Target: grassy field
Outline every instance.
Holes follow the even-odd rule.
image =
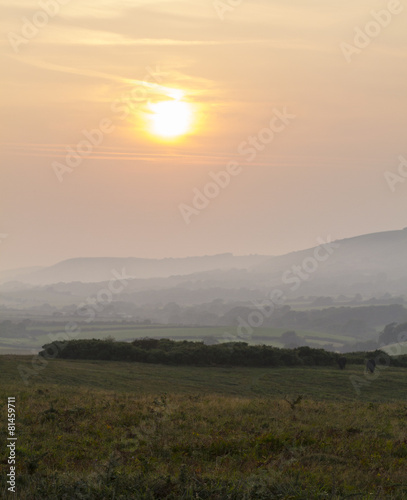
[[[1,356],[0,413],[5,420],[7,397],[15,396],[17,409],[17,494],[7,496],[6,475],[8,471],[6,445],[6,426],[0,426],[0,497],[25,500],[62,499],[254,499],[407,499],[407,455],[406,406],[407,380],[405,370],[390,367],[369,378],[365,377],[362,366],[351,366],[344,371],[328,368],[283,368],[263,369],[176,367],[131,363],[54,360],[36,371],[26,386],[18,374],[22,367],[34,370],[31,357]],[[350,379],[351,375],[361,377],[368,382],[357,396]]]
[[[279,347],[284,347],[279,338],[288,329],[284,328],[253,328],[253,335],[243,339],[238,337],[237,327],[176,327],[154,326],[148,327],[130,325],[107,324],[87,325],[81,326],[81,330],[76,338],[87,339],[102,339],[110,336],[119,341],[127,341],[142,337],[170,338],[176,340],[194,340],[199,341],[207,337],[213,337],[220,342],[232,339],[243,340],[251,344],[264,344]],[[51,342],[50,335],[64,332],[66,322],[59,325],[45,325],[40,327],[36,326],[35,330],[39,328],[47,332],[47,334],[18,339],[12,338],[0,338],[0,354],[18,353],[22,350],[28,352],[32,349],[39,351],[44,344]],[[297,335],[302,338],[306,338],[311,347],[323,343],[331,343],[339,347],[344,344],[354,342],[354,338],[343,335],[320,332],[297,330]]]

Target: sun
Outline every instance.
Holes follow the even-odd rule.
[[[150,121],[151,119],[151,132],[163,138],[175,138],[189,132],[191,127],[192,117],[192,112],[191,105],[178,99],[176,99],[169,101],[164,101],[149,104],[149,108],[151,112]]]

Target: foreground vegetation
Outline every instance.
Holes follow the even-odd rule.
[[[353,498],[400,499],[407,498],[406,466],[407,460],[406,402],[402,400],[407,390],[405,369],[391,366],[372,379],[357,397],[348,377],[355,375],[364,377],[362,366],[352,365],[343,371],[330,367],[236,368],[180,367],[120,362],[52,360],[24,385],[18,374],[19,366],[33,366],[31,357],[0,357],[2,376],[0,384],[1,415],[5,415],[6,397],[15,396],[17,401],[17,494],[9,497],[23,500],[56,499],[273,499],[332,499]],[[6,481],[7,470],[5,444],[0,450],[0,498],[7,498]],[[6,427],[0,426],[1,443],[6,443]]]

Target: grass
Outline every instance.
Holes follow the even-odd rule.
[[[283,367],[277,368],[176,366],[104,361],[65,360],[61,359],[51,360],[45,365],[36,366],[35,358],[28,356],[0,356],[1,384],[7,384],[17,389],[25,384],[20,373],[27,374],[27,386],[35,390],[36,386],[55,385],[62,387],[85,387],[89,389],[113,390],[117,392],[130,392],[137,395],[151,394],[159,391],[178,394],[193,394],[197,393],[247,397],[267,396],[276,398],[289,394],[299,394],[316,400],[345,401],[367,401],[386,402],[397,401],[407,393],[407,379],[405,369],[391,366],[381,370],[377,369],[375,375],[366,375],[362,365],[348,365],[344,371],[330,367]],[[360,394],[356,393],[351,381],[356,377],[363,383]]]
[[[52,360],[25,386],[17,373],[20,366],[32,367],[32,358],[23,356],[2,356],[0,360],[0,414],[5,416],[7,397],[15,395],[17,402],[17,494],[8,498],[6,488],[6,426],[0,428],[0,497],[23,500],[62,499],[230,499],[234,500],[291,499],[407,499],[407,433],[405,423],[407,415],[405,370],[391,367],[383,370],[357,396],[348,377],[354,375],[363,377],[363,366],[352,366],[344,371],[328,368],[292,368],[259,369],[176,367],[129,363]]]
[[[132,325],[121,325],[106,322],[95,325],[83,325],[80,332],[76,338],[87,339],[101,339],[111,336],[120,341],[126,341],[145,337],[168,338],[176,340],[201,340],[207,337],[213,337],[219,341],[230,341],[230,339],[243,340],[251,344],[256,344],[260,343],[277,347],[283,347],[279,337],[288,329],[284,328],[254,328],[252,337],[242,339],[238,337],[237,327],[179,327],[155,326],[147,327]],[[28,350],[33,349],[40,350],[42,346],[52,340],[49,335],[64,332],[67,321],[54,325],[37,325],[31,328],[36,330],[40,329],[48,332],[47,334],[25,338],[0,338],[0,353],[5,354],[16,352],[20,352],[19,349]],[[297,335],[302,338],[306,337],[310,345],[314,346],[323,343],[332,343],[339,347],[348,343],[353,343],[356,339],[344,335],[319,332],[297,330]]]

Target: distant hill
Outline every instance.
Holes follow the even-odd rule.
[[[28,275],[39,271],[43,269],[40,265],[35,267],[28,267],[9,270],[3,271],[0,272],[0,283],[4,283],[8,282],[17,281],[21,278],[23,278]]]
[[[332,248],[332,255],[326,260],[332,270],[351,271],[367,275],[372,273],[385,272],[396,278],[403,269],[407,275],[407,227],[403,230],[375,233],[334,241],[337,246]],[[266,260],[256,265],[251,269],[261,272],[269,273],[294,264],[300,264],[302,260],[314,253],[316,246],[310,249],[294,252]]]
[[[93,287],[112,278],[112,270],[125,270],[132,279],[122,297],[140,303],[180,301],[178,303],[199,303],[220,298],[224,300],[245,300],[267,294],[271,289],[280,288],[290,297],[309,296],[323,297],[344,295],[351,296],[361,294],[365,297],[381,297],[388,293],[394,296],[407,295],[407,229],[402,230],[376,233],[335,241],[327,250],[323,245],[275,257],[255,255],[235,256],[229,253],[210,256],[157,259],[125,258],[78,258],[66,260],[55,265],[23,273],[21,269],[15,277],[9,273],[5,276],[0,275],[1,292],[5,293],[22,291],[28,286],[47,286],[59,283],[58,290],[62,293],[84,295],[94,292]]]
[[[351,293],[384,293],[389,292],[407,294],[407,228],[403,230],[374,233],[336,241],[330,250],[330,255],[322,246],[316,255],[317,247],[272,258],[255,265],[251,269],[252,273],[268,278],[274,285],[278,282],[290,289],[295,289],[295,279],[296,273],[292,266],[300,266],[302,275],[308,276],[303,280],[298,272],[297,276],[301,282],[300,287],[303,292],[326,294]],[[325,260],[316,263],[315,255],[320,256]]]
[[[0,274],[0,284],[12,281],[33,285],[48,285],[63,282],[81,282],[86,283],[106,281],[112,279],[112,270],[120,271],[124,268],[129,276],[138,279],[163,278],[180,275],[186,275],[214,270],[223,271],[234,269],[246,269],[271,258],[257,255],[241,256],[235,256],[229,253],[210,256],[179,258],[152,259],[136,258],[75,258],[63,261],[49,267],[24,270],[20,269],[14,272],[8,271]]]

